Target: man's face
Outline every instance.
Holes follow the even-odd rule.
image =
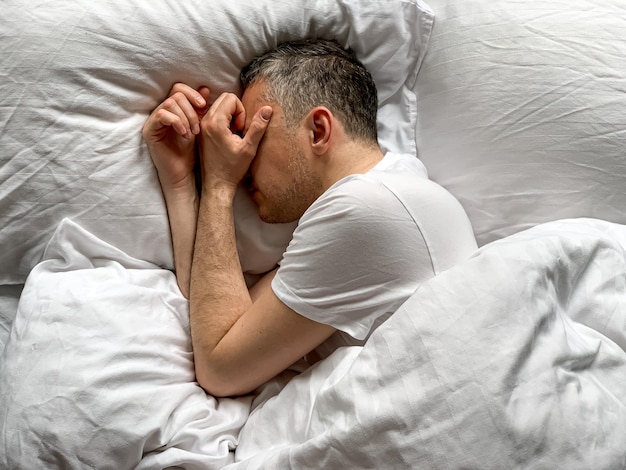
[[[269,105],[273,108],[272,117],[249,170],[250,176],[246,182],[246,186],[253,200],[257,205],[260,218],[267,223],[286,223],[298,220],[315,199],[321,194],[319,177],[311,171],[309,158],[307,158],[306,137],[302,129],[288,130],[286,126],[283,112],[280,106],[266,101],[263,96],[265,86],[262,82],[253,85],[245,90],[242,100],[246,113],[245,133],[249,127],[251,119],[262,106]]]

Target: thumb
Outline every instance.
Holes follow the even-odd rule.
[[[273,111],[270,106],[264,106],[259,109],[253,118],[247,132],[244,137],[246,144],[252,147],[256,150],[269,124]]]

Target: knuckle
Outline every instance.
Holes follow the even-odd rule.
[[[187,86],[183,83],[181,82],[177,82],[172,86],[170,94],[174,94],[174,93],[178,92],[186,87]]]
[[[267,124],[260,119],[255,119],[250,123],[250,127],[248,131],[249,137],[249,141],[254,144],[258,143],[263,136],[266,130]]]
[[[173,107],[176,106],[177,103],[176,102],[175,95],[172,95],[164,100],[162,104],[162,108],[168,108],[168,109]]]
[[[260,118],[256,118],[251,124],[253,125],[255,131],[258,132],[264,132],[266,127],[266,123],[261,120]]]
[[[168,115],[168,111],[165,109],[162,108],[157,110],[156,111],[153,115],[154,120],[158,121],[156,122],[161,122]]]
[[[194,125],[199,124],[199,120],[196,114],[192,113],[192,114],[186,116],[187,120],[189,123]]]
[[[257,143],[254,141],[246,140],[248,141],[242,141],[241,153],[246,157],[251,158],[255,156],[256,154],[257,147]]]
[[[179,101],[180,99],[184,99],[185,97],[184,93],[181,91],[176,91],[176,92],[172,94],[170,98],[174,100],[175,101]]]
[[[162,108],[155,113],[155,118],[159,121],[161,121],[165,119],[175,119],[176,117],[175,115],[171,115],[173,114],[166,109]]]
[[[205,129],[209,129],[215,125],[214,122],[215,120],[212,115],[206,114],[203,118],[200,123],[202,128]]]
[[[212,135],[216,133],[217,125],[214,119],[210,118],[208,119],[204,119],[200,122],[200,126],[203,133],[208,135]]]

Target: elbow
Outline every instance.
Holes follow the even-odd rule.
[[[208,394],[214,397],[219,398],[229,397],[237,395],[231,386],[226,382],[208,372],[204,368],[200,369],[196,366],[196,379],[198,383],[204,390]]]
[[[247,387],[236,378],[236,374],[227,373],[217,368],[213,362],[208,360],[202,361],[196,360],[195,365],[196,380],[201,387],[209,394],[217,398],[231,397],[244,395],[251,392],[255,387]]]

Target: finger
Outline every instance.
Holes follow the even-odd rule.
[[[176,109],[177,115],[179,111],[183,113],[181,117],[182,121],[187,121],[190,132],[191,132],[195,135],[199,134],[200,128],[199,124],[200,120],[198,114],[195,107],[190,102],[187,96],[181,92],[177,92],[168,99],[174,100],[178,106],[178,109]]]
[[[172,112],[164,107],[155,112],[154,126],[151,126],[153,131],[157,132],[164,127],[171,127],[177,133],[184,137],[189,137],[191,134],[187,122],[183,122],[180,116],[181,113]]]
[[[163,108],[161,108],[154,111],[153,113],[146,122],[142,130],[142,136],[147,141],[161,140],[164,136],[168,129],[172,129],[177,133],[187,139],[190,135],[182,122],[181,122],[179,117]]]
[[[168,113],[160,113],[160,116],[162,124],[172,126],[176,132],[182,135],[191,134],[192,123],[189,120],[193,118],[198,119],[193,108],[185,98],[177,94],[166,99],[162,104],[160,108]],[[179,119],[172,119],[174,115]]]
[[[156,108],[146,121],[142,130],[143,138],[162,135],[164,128],[169,128],[173,127],[176,132],[186,132],[186,129],[177,116],[164,108],[163,103]]]
[[[198,118],[201,120],[208,111],[209,107],[208,103],[209,103],[210,96],[211,94],[209,88],[205,86],[200,86],[202,87],[198,88],[198,92],[201,94],[205,101],[205,105],[197,109]]]
[[[255,154],[258,146],[262,139],[269,124],[273,111],[270,106],[264,106],[258,110],[253,118],[247,131],[243,139],[245,145],[249,146]]]
[[[237,96],[231,93],[222,93],[209,110],[204,119],[208,122],[210,127],[219,130],[227,129],[233,131],[232,126],[239,126],[236,130],[241,131],[245,122],[245,110],[242,103]]]
[[[246,116],[245,109],[244,112],[242,112],[234,116],[232,121],[231,124],[231,128],[233,132],[234,133],[238,133],[236,134],[241,135],[245,129]]]
[[[196,107],[201,108],[207,106],[208,102],[208,95],[205,95],[198,90],[196,90],[189,86],[183,83],[178,82],[174,84],[170,92],[170,97],[177,93],[181,93],[186,96],[189,101]],[[207,87],[200,87],[207,90]]]
[[[210,90],[209,88],[205,86],[200,86],[197,91],[204,99],[204,107],[209,102],[210,94]]]
[[[231,93],[222,93],[215,102],[211,108],[217,113],[228,114],[231,121],[233,117],[245,112],[243,105],[239,98],[235,94]]]

